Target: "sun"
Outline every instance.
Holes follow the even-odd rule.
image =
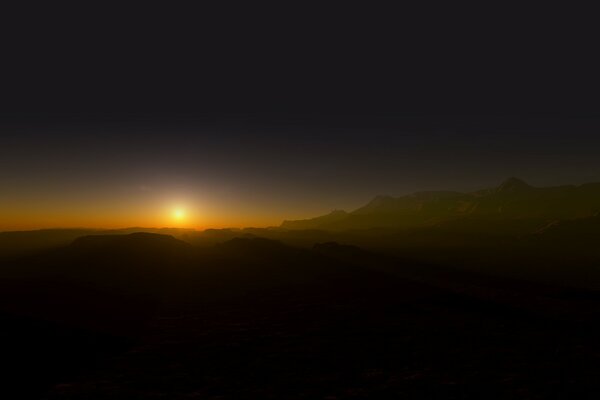
[[[186,215],[186,213],[184,209],[180,208],[177,208],[172,211],[172,215],[175,220],[180,221],[184,220]]]

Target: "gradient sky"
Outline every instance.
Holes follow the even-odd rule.
[[[552,17],[550,4],[541,9],[482,7],[461,10],[459,5],[393,8],[359,6],[279,7],[208,5],[192,9],[146,5],[140,8],[48,5],[7,10],[3,36],[0,97],[0,230],[74,226],[115,227],[138,225],[204,227],[277,225],[284,219],[309,217],[338,209],[354,209],[378,194],[400,195],[420,190],[444,189],[473,190],[497,185],[508,176],[519,176],[536,186],[600,181],[599,141],[600,101],[593,26],[595,13],[579,9],[575,17],[561,6]],[[177,206],[187,211],[187,217],[179,222],[171,216]]]
[[[277,226],[282,220],[315,216],[337,209],[353,210],[379,194],[401,195],[420,190],[474,190],[497,185],[508,176],[518,176],[535,185],[543,186],[600,181],[600,159],[597,155],[599,120],[590,118],[482,116],[340,116],[334,117],[230,115],[204,118],[169,117],[165,119],[103,120],[63,118],[38,124],[13,123],[2,126],[0,168],[0,230],[48,227],[72,227],[181,226],[197,228],[233,226]],[[179,220],[172,217],[177,208],[186,210],[186,218]]]

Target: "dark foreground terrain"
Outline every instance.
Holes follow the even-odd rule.
[[[327,243],[308,249],[293,248],[276,241],[256,238],[234,239],[209,248],[198,248],[164,235],[139,233],[119,236],[89,236],[77,239],[71,245],[3,261],[1,313],[4,373],[3,398],[78,399],[149,399],[374,399],[397,398],[442,399],[596,399],[600,394],[600,294],[592,291],[490,276],[369,253],[356,247]]]

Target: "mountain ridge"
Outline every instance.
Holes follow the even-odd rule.
[[[382,228],[410,228],[428,226],[465,217],[482,217],[499,219],[525,219],[529,218],[555,220],[578,218],[594,215],[600,211],[600,183],[588,183],[576,186],[572,185],[545,187],[535,187],[516,177],[509,177],[496,187],[472,192],[440,191],[432,191],[418,192],[398,197],[379,195],[363,206],[349,212],[337,212],[333,218],[333,213],[310,219],[283,222],[279,228],[290,230],[304,229],[343,230]]]

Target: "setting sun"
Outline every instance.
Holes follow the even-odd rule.
[[[172,214],[174,219],[178,221],[180,221],[184,220],[186,215],[185,210],[184,210],[180,208],[176,208],[178,209],[174,209]]]

